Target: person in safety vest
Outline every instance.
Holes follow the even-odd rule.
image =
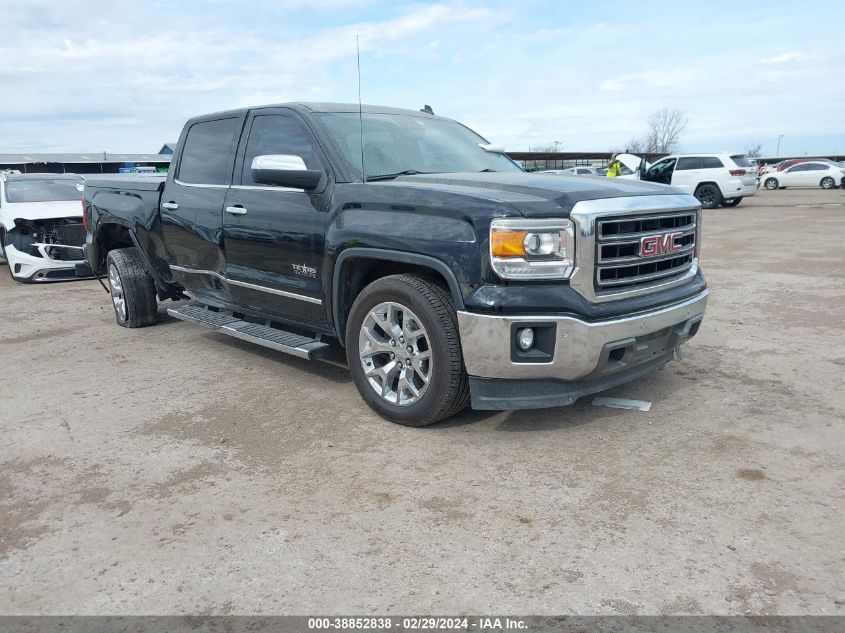
[[[614,153],[611,158],[610,162],[608,164],[606,176],[609,178],[614,178],[622,175],[622,166],[621,162],[617,158],[617,154]]]

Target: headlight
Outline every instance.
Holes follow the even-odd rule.
[[[574,225],[570,220],[562,219],[535,220],[528,219],[505,218],[492,220],[490,232],[490,252],[493,271],[502,279],[569,279],[575,267],[575,248]]]

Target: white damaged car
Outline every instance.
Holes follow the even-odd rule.
[[[87,233],[82,222],[81,191],[84,180],[80,176],[68,174],[34,174],[0,173],[0,261],[7,261],[12,278],[21,283],[50,281],[92,277],[92,272],[82,253]]]

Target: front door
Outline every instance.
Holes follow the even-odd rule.
[[[186,131],[182,140],[179,163],[172,168],[161,199],[161,220],[170,268],[176,280],[199,299],[214,305],[224,303],[229,299],[225,281],[225,263],[221,233],[223,206],[230,183],[235,152],[244,116],[236,116],[196,122]]]
[[[644,176],[643,180],[665,184],[671,184],[676,162],[676,158],[666,158],[649,167]]]
[[[327,323],[322,294],[322,268],[326,214],[320,205],[326,198],[321,193],[255,183],[251,176],[251,165],[254,158],[261,155],[294,155],[302,158],[307,168],[327,171],[326,162],[309,129],[296,113],[285,109],[266,109],[252,112],[247,121],[246,130],[237,158],[233,186],[225,197],[223,235],[226,258],[226,276],[233,301],[248,309],[287,321],[311,325]]]

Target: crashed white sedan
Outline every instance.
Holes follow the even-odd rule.
[[[0,261],[7,260],[12,278],[21,283],[50,281],[90,277],[93,273],[82,255],[86,232],[82,220],[81,196],[80,189],[84,181],[80,176],[68,174],[29,174],[7,173],[0,175]]]

